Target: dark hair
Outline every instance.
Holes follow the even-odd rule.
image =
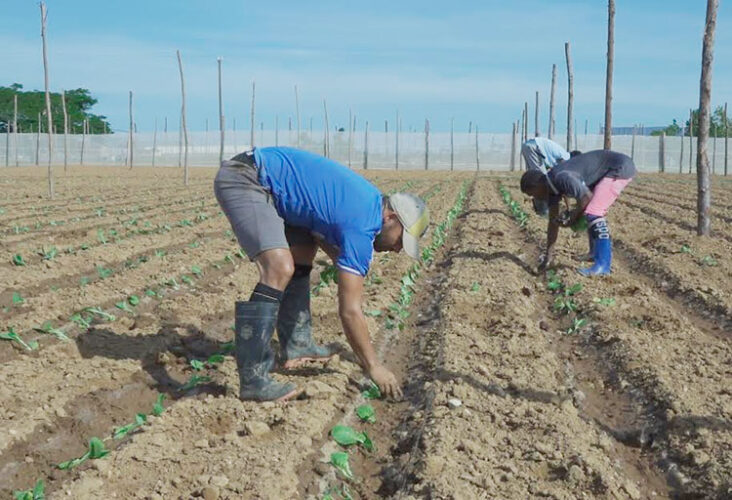
[[[572,158],[581,154],[582,154],[582,152],[578,150],[572,150],[574,151],[570,151],[570,158]]]
[[[525,172],[522,176],[520,182],[520,188],[523,193],[526,193],[533,188],[537,186],[543,185],[545,182],[545,174],[537,169],[532,169]]]

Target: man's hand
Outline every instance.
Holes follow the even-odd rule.
[[[540,256],[537,268],[537,272],[543,272],[553,264],[554,257],[552,252],[546,252]]]
[[[401,399],[402,395],[401,389],[395,375],[384,366],[380,364],[376,364],[370,369],[368,374],[370,377],[378,386],[382,394],[386,397]]]

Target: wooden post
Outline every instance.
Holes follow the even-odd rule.
[[[35,165],[38,166],[39,164],[40,141],[41,125],[42,124],[41,119],[41,114],[39,111],[38,115],[37,124],[38,125],[36,135],[36,142],[35,161]]]
[[[45,93],[45,105],[47,117],[48,149],[48,169],[47,173],[48,181],[48,190],[49,198],[54,199],[54,182],[52,168],[53,138],[51,102],[49,88],[49,80],[46,36],[47,16],[47,11],[45,2],[40,2],[41,20],[41,28],[42,46],[44,73]]]
[[[586,118],[585,122],[584,131],[584,135],[587,136],[588,134],[588,121]]]
[[[133,92],[129,90],[129,129],[128,150],[128,154],[129,166],[130,170],[133,166],[134,152],[134,132],[133,109]]]
[[[557,68],[556,64],[552,64],[552,72],[551,87],[550,96],[549,117],[548,139],[552,140],[555,133],[556,122],[555,124],[555,96],[556,86],[557,72]],[[512,160],[513,162],[513,155]]]
[[[689,160],[688,173],[691,174],[692,165],[693,157],[693,133],[694,129],[693,124],[693,111],[694,110],[690,109],[689,130]]]
[[[632,136],[631,149],[631,159],[634,160],[635,153],[635,149],[636,135],[637,129],[635,125],[633,128]]]
[[[222,88],[222,57],[217,57],[218,75],[218,96],[219,118],[220,137],[219,158],[219,164],[223,163],[225,142],[225,118],[223,109]],[[166,119],[166,130],[167,128],[167,117]]]
[[[368,129],[369,131],[368,121],[366,121],[365,124],[365,132],[364,153],[364,170],[368,169]],[[355,125],[355,120],[354,122],[354,127]]]
[[[326,99],[324,97],[323,101],[324,107],[324,156],[329,158],[329,125],[327,107]]]
[[[83,119],[82,124],[82,140],[81,144],[80,161],[80,165],[84,165],[85,140],[86,134],[86,119]]]
[[[725,135],[724,146],[724,176],[728,176],[728,143],[729,131],[728,127],[727,102],[725,102],[723,115],[724,117],[724,131]]]
[[[450,139],[450,170],[453,171],[454,169],[454,118],[451,118]]]
[[[188,134],[186,124],[186,113],[185,90],[184,76],[181,56],[179,50],[176,51],[178,61],[181,84],[181,123],[184,140],[184,185],[188,187],[189,181],[188,154]]]
[[[19,165],[18,142],[18,133],[17,116],[18,112],[17,93],[14,96],[14,112],[13,121],[14,143],[15,165],[17,168]]]
[[[517,139],[516,134],[517,136],[516,124],[512,122],[512,132],[510,160],[510,171],[515,171],[516,164],[515,163],[516,148],[517,144]],[[551,124],[550,129],[551,131]]]
[[[713,138],[713,143],[712,162],[712,175],[716,175],[716,152],[717,132],[717,128],[715,125],[713,132],[714,133]]]
[[[567,116],[567,137],[566,139],[567,151],[571,151],[573,149],[571,144],[572,136],[573,110],[573,71],[571,57],[570,46],[569,42],[565,42],[565,51],[568,80],[568,93]]]
[[[278,137],[279,129],[278,116],[276,113],[275,120],[275,145],[276,147],[280,144],[277,143],[279,142]]]
[[[468,134],[471,134],[472,132],[472,121],[469,122],[469,127]]]
[[[157,117],[155,117],[154,126],[153,144],[152,151],[152,161],[151,163],[152,167],[155,167],[156,160],[157,140]]]
[[[399,168],[399,137],[401,129],[401,125],[398,108],[396,112],[395,133],[395,169],[398,170]]]
[[[519,171],[522,171],[524,167],[524,161],[523,157],[520,153],[518,156],[518,167]],[[522,131],[519,119],[515,122],[517,134],[520,139],[522,139]],[[520,143],[519,148],[523,145],[523,141],[519,141]]]
[[[429,163],[429,120],[425,118],[425,126],[424,130],[425,136],[425,158],[424,169],[428,171]]]
[[[684,134],[685,128],[682,123],[681,132],[681,142],[680,149],[679,170],[679,174],[683,173],[684,154],[685,132]]]
[[[476,170],[478,171],[480,170],[479,151],[479,135],[478,126],[476,123],[475,130],[475,140],[476,162]]]
[[[535,126],[535,137],[539,137],[540,133],[539,124],[539,91],[536,91],[535,96],[535,114],[534,118]]]
[[[64,171],[67,172],[68,158],[68,116],[65,97],[65,91],[62,90],[62,95],[61,95],[64,126],[63,131],[64,129]],[[105,126],[106,128],[106,122],[104,122]]]
[[[529,128],[528,121],[528,102],[525,101],[524,112],[524,132],[523,130],[524,137],[524,141],[528,140],[528,132]]]
[[[574,149],[577,149],[578,147],[578,142],[577,129],[578,131],[577,122],[575,118],[574,127]]]
[[[251,102],[250,123],[250,148],[254,148],[255,144],[255,82],[253,79],[252,84],[252,97]]]
[[[182,161],[183,145],[182,122],[182,113],[179,117],[179,129],[178,140],[179,138],[178,145],[178,167],[182,167]]]
[[[719,0],[707,0],[705,31],[703,40],[702,63],[700,83],[700,93],[697,156],[697,183],[698,187],[697,206],[698,217],[697,226],[697,234],[701,236],[710,236],[710,219],[709,215],[711,203],[711,190],[709,172],[709,162],[707,152],[707,146],[710,124],[711,111],[712,73],[713,53],[717,11]]]
[[[294,87],[295,96],[296,112],[296,125],[297,127],[296,131],[297,135],[296,142],[298,149],[300,146],[300,137],[301,123],[300,118],[299,99],[298,88],[296,84]]]
[[[352,110],[353,109],[349,108],[348,141],[348,165],[350,169],[352,166],[351,160],[352,156],[353,136],[353,130],[352,123],[353,121]]]
[[[615,7],[615,0],[608,0],[608,25],[607,48],[606,88],[605,101],[605,123],[604,144],[603,149],[610,150],[612,146],[612,92],[613,76],[614,54],[614,29]]]
[[[662,132],[659,137],[659,157],[658,162],[659,160],[658,166],[659,172],[663,173],[665,170],[665,132]]]

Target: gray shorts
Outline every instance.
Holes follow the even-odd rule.
[[[251,160],[240,155],[231,160],[223,161],[214,181],[214,192],[219,204],[230,223],[240,245],[247,255],[253,261],[262,251],[278,248],[286,248],[297,245],[312,245],[316,242],[308,229],[287,225],[277,212],[270,191],[258,182],[258,169]]]

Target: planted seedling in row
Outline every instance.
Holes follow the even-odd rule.
[[[374,408],[369,404],[364,404],[356,408],[356,413],[361,420],[361,421],[369,423],[375,423],[376,420]]]
[[[12,297],[12,304],[15,306],[23,304],[26,300],[17,292],[13,292]]]
[[[350,446],[356,444],[360,444],[365,449],[370,452],[373,451],[373,444],[366,432],[359,432],[349,426],[337,425],[331,430],[331,435],[336,442],[342,446]]]
[[[130,307],[127,301],[122,301],[115,303],[115,307],[129,313],[134,314],[134,310]]]
[[[195,282],[194,281],[190,276],[186,275],[182,275],[181,277],[181,281],[190,286],[193,286]]]
[[[714,267],[718,265],[717,261],[710,255],[705,256],[699,260],[699,264],[702,266]]]
[[[58,253],[58,249],[54,246],[53,246],[49,249],[44,248],[46,247],[42,247],[40,251],[38,251],[38,253],[43,259],[44,260],[50,260],[54,259],[57,255]]]
[[[91,324],[90,321],[92,317],[86,317],[80,313],[76,313],[71,316],[70,320],[78,325],[84,331],[90,328]]]
[[[547,273],[548,279],[547,285],[547,289],[554,292],[558,291],[562,288],[563,284],[560,278],[557,276],[555,271],[551,270]]]
[[[203,383],[209,382],[213,379],[207,376],[200,376],[193,374],[189,379],[179,390],[184,392],[189,390]]]
[[[166,396],[165,394],[159,392],[156,402],[154,403],[152,411],[152,415],[156,416],[160,416],[165,410],[165,408],[163,405],[163,401],[165,400]]]
[[[374,317],[378,317],[382,315],[382,313],[380,310],[376,309],[371,309],[373,310],[368,310],[363,313],[367,316]]]
[[[593,302],[601,305],[611,307],[609,306],[613,306],[617,303],[616,302],[615,298],[609,297],[611,298],[599,298],[595,297],[594,299],[593,297]]]
[[[203,274],[201,269],[199,266],[195,265],[194,264],[191,268],[191,272],[197,277],[199,277]]]
[[[89,459],[100,459],[107,455],[110,452],[106,448],[103,441],[98,438],[94,437],[89,440],[88,451],[80,457],[58,464],[57,467],[62,470],[65,470],[73,468],[79,465]]]
[[[322,289],[328,287],[332,283],[337,283],[338,270],[335,266],[331,265],[327,265],[320,273],[320,282],[312,289],[312,293],[317,295]]]
[[[16,342],[22,345],[26,350],[30,351],[34,350],[38,348],[38,342],[34,341],[27,343],[15,332],[13,327],[11,327],[5,332],[0,332],[0,340],[7,340]]]
[[[39,327],[32,328],[35,331],[41,333],[53,335],[55,337],[59,340],[70,341],[70,339],[61,328],[54,328],[51,321],[46,321]]]
[[[573,318],[573,321],[571,326],[567,329],[566,333],[568,334],[572,334],[576,333],[580,330],[587,324],[587,320],[584,318]]]
[[[202,361],[193,359],[189,363],[191,367],[194,371],[201,371],[205,366],[205,365]]]
[[[353,479],[354,477],[353,473],[350,467],[348,453],[344,452],[336,452],[331,454],[330,459],[330,463],[348,479]]]
[[[686,254],[692,254],[692,250],[690,246],[685,244],[681,246],[680,252]]]
[[[96,268],[97,273],[100,278],[101,279],[105,279],[113,274],[114,271],[111,269],[103,267],[98,265]]]
[[[22,491],[18,490],[14,491],[13,494],[14,500],[45,500],[45,487],[43,479],[39,479],[36,483],[33,489],[25,490]]]
[[[479,283],[475,282],[473,282],[470,288],[470,291],[474,293],[479,291],[480,290],[480,286]]]
[[[26,264],[22,255],[18,254],[15,254],[12,259],[12,263],[17,266],[25,266]]]
[[[90,313],[95,316],[102,318],[103,320],[112,322],[116,320],[116,317],[112,314],[107,313],[98,307],[88,307],[83,309],[84,312]]]
[[[145,424],[147,420],[147,416],[142,413],[138,413],[135,418],[135,422],[121,427],[115,428],[113,435],[113,439],[120,439],[125,437],[131,432]]]
[[[378,386],[371,380],[369,388],[362,392],[362,396],[367,399],[381,399],[382,395]]]

